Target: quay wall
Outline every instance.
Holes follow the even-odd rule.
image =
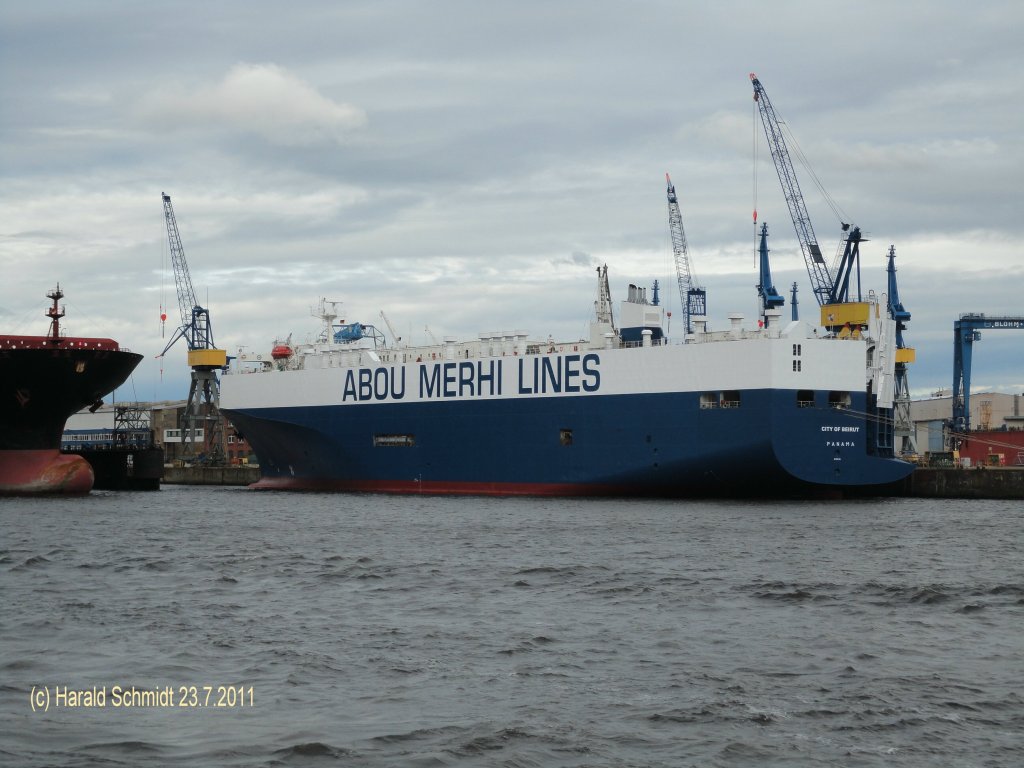
[[[259,480],[260,476],[259,466],[205,467],[199,466],[177,467],[169,467],[165,466],[162,480],[163,484],[242,486],[246,486]]]
[[[897,487],[891,487],[883,493],[900,496],[934,498],[1017,499],[1024,499],[1024,468],[1001,468],[991,467],[967,469],[919,467]],[[193,467],[164,467],[163,484],[245,486],[256,482],[261,478],[258,466],[212,467]]]
[[[1016,499],[1024,499],[1024,468],[981,467],[970,469],[942,468],[928,468],[923,467],[915,469],[906,482],[903,495],[915,497],[940,498]]]

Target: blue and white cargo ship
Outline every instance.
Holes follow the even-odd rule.
[[[764,310],[755,328],[744,327],[743,317],[731,314],[729,330],[709,331],[704,318],[694,317],[691,335],[672,343],[665,334],[665,308],[633,285],[614,322],[606,269],[598,271],[598,300],[589,338],[564,342],[539,340],[522,331],[487,332],[464,342],[449,338],[431,346],[407,347],[365,325],[336,326],[334,314],[321,303],[325,328],[318,341],[302,345],[278,344],[269,355],[240,354],[221,382],[221,408],[258,454],[262,477],[256,488],[452,494],[535,495],[755,496],[836,494],[899,481],[911,473],[912,465],[894,457],[892,419],[896,326],[878,298],[833,308],[858,319],[829,330],[803,320],[781,321],[779,309]]]

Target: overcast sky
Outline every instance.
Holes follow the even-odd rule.
[[[0,333],[43,334],[47,292],[58,280],[66,293],[68,333],[111,336],[147,357],[118,399],[185,398],[189,386],[184,343],[156,360],[179,320],[160,193],[171,195],[196,293],[209,307],[218,347],[267,351],[276,336],[302,340],[319,330],[309,308],[321,297],[342,301],[344,320],[378,324],[381,309],[408,340],[500,330],[524,329],[533,337],[580,338],[594,309],[596,266],[607,262],[614,301],[624,298],[626,285],[661,283],[665,302],[680,316],[668,226],[664,173],[676,183],[696,276],[707,288],[710,325],[722,329],[734,310],[757,322],[754,206],[770,230],[774,278],[781,293],[798,280],[802,311],[818,311],[755,109],[748,74],[755,71],[827,192],[870,239],[861,249],[864,287],[885,291],[885,255],[895,244],[902,301],[913,315],[906,338],[919,352],[909,379],[914,396],[952,386],[952,322],[961,312],[1024,314],[1024,250],[1021,246],[1024,164],[1024,5],[1018,2],[620,2],[582,1],[106,2],[0,1]],[[975,347],[974,388],[1024,393],[1024,333],[992,330]],[[826,254],[840,242],[839,223],[801,165],[798,169],[814,226]]]

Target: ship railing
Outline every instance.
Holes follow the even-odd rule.
[[[411,347],[378,350],[368,361],[366,355],[337,354],[334,350],[320,351],[310,348],[297,347],[294,355],[283,362],[272,363],[261,356],[241,355],[234,358],[233,365],[223,372],[227,375],[261,373],[273,370],[296,370],[304,368],[306,358],[319,360],[319,368],[359,368],[369,365],[447,362],[465,360],[484,360],[507,357],[578,353],[593,349],[586,340],[569,342],[531,342],[517,347],[501,349],[482,345],[478,342],[469,342],[448,348],[441,346]],[[641,348],[645,346],[642,340],[613,343],[615,348]],[[650,339],[649,347],[669,347],[672,343],[668,337]]]
[[[730,330],[722,331],[707,331],[703,333],[693,334],[693,342],[698,343],[707,343],[728,341],[743,340],[754,338],[758,338],[762,335],[762,331],[752,331],[747,329],[743,329],[737,334]]]
[[[620,344],[620,348],[639,348],[644,346],[643,341],[627,341]],[[652,339],[649,346],[668,346],[668,338],[660,338],[658,339]]]

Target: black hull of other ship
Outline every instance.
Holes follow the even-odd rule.
[[[93,490],[136,491],[159,491],[163,471],[164,455],[161,447],[131,447],[95,448],[85,448],[73,451],[67,450],[61,453],[80,456],[88,461],[92,468],[95,477]]]

